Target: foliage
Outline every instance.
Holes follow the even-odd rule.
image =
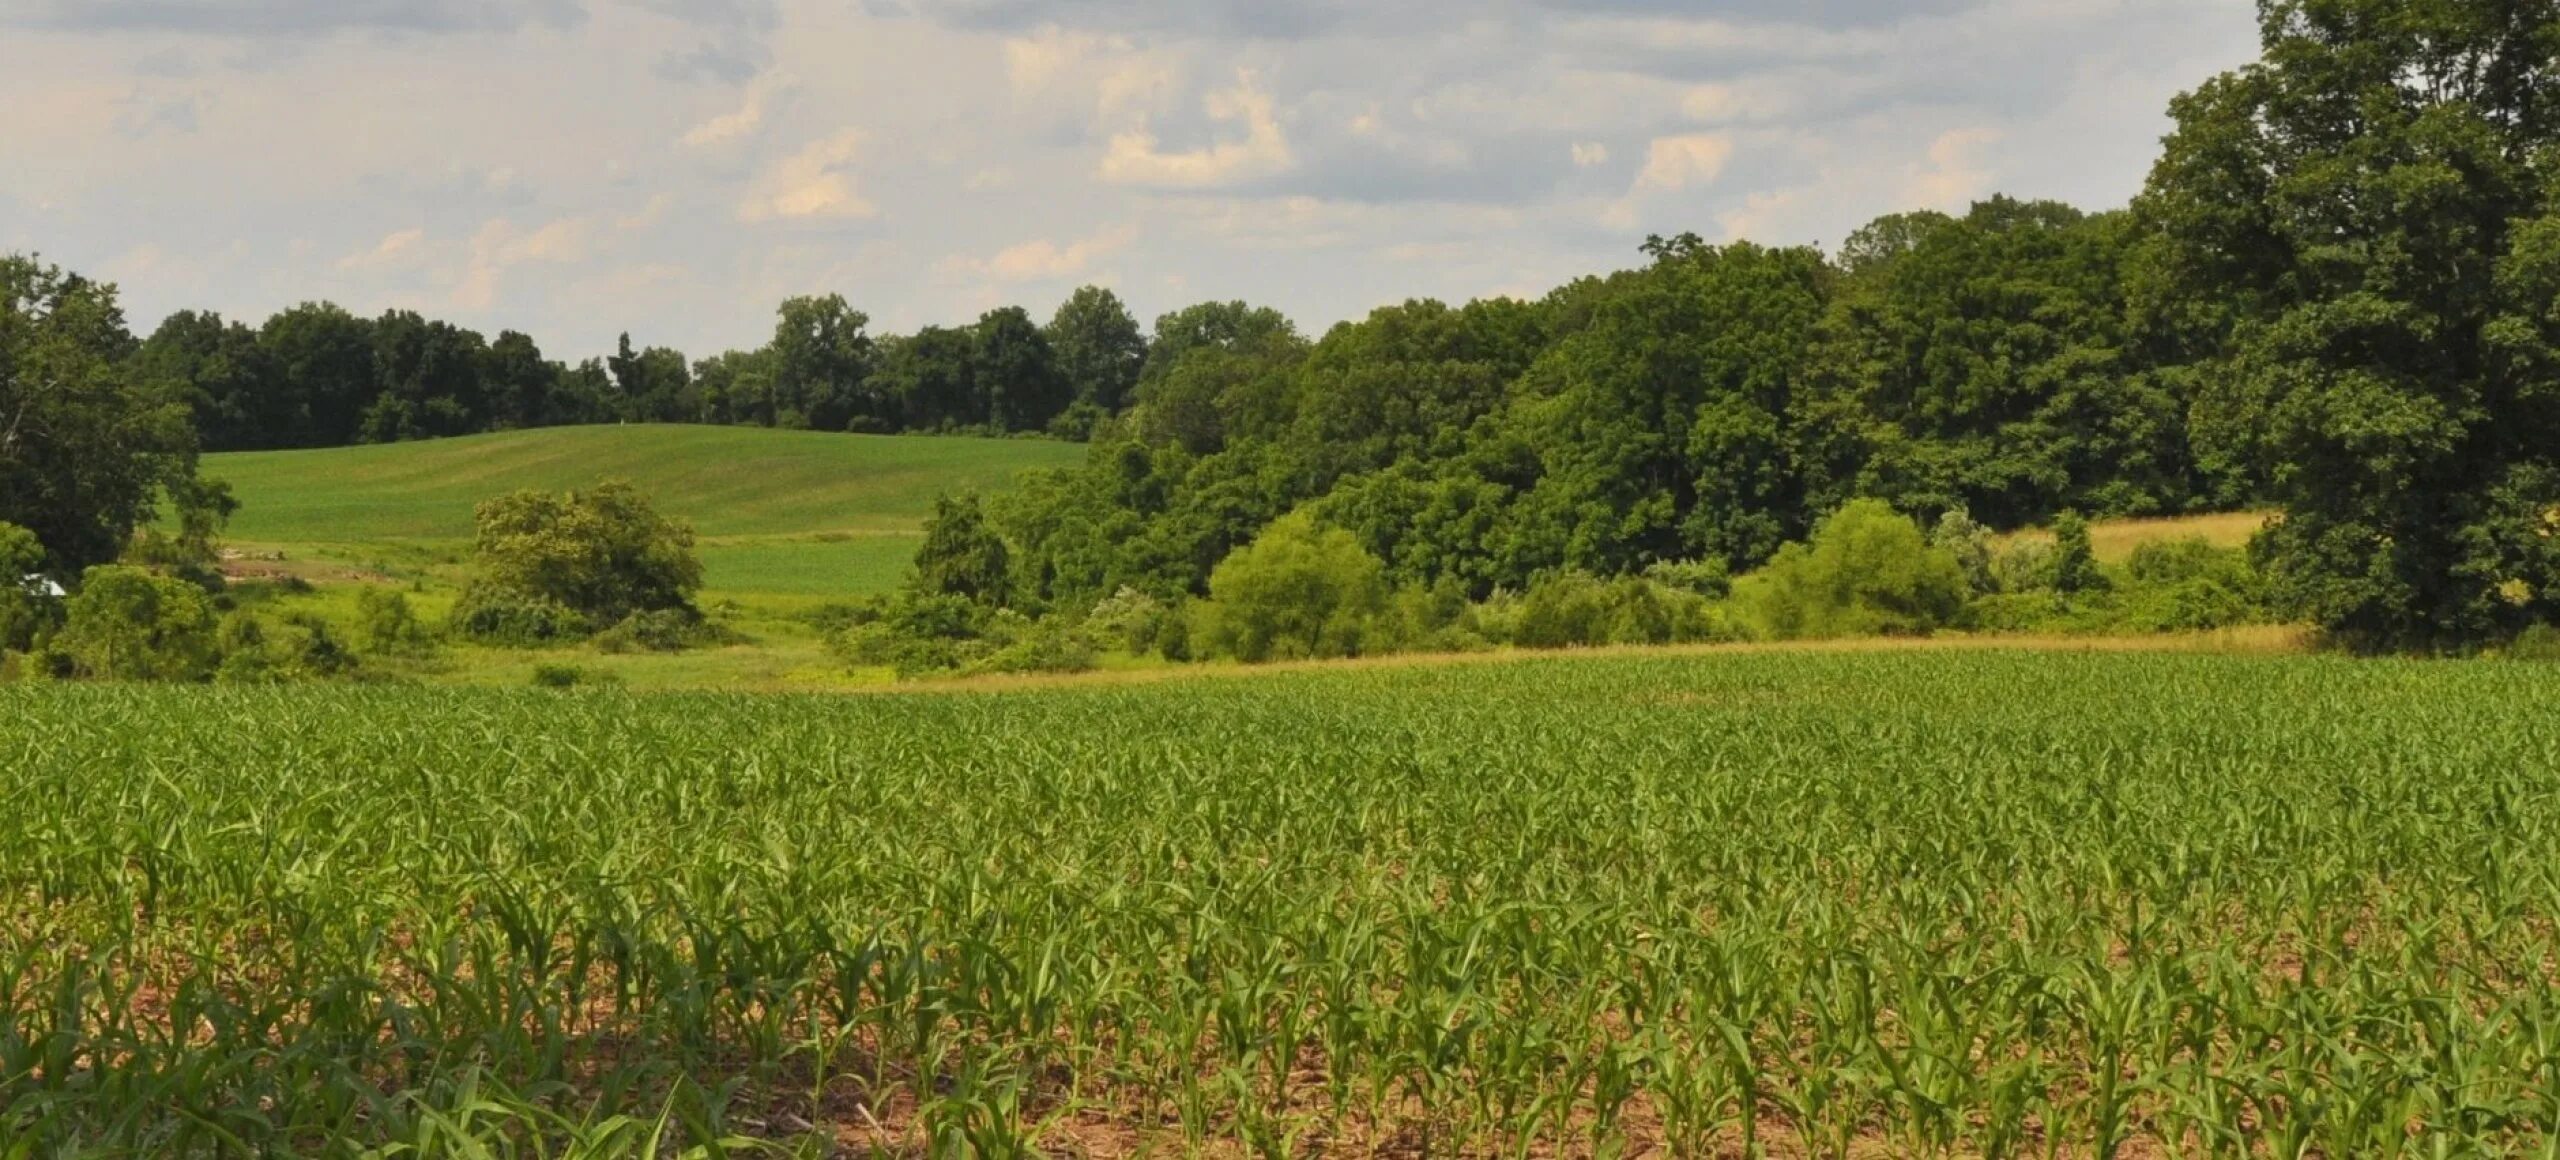
[[[134,345],[113,287],[28,258],[0,254],[0,520],[29,530],[46,552],[44,571],[66,577],[119,558],[137,528],[149,526],[164,495],[192,515],[192,504],[220,491],[196,484],[196,439],[182,395],[134,370]]]
[[[1524,593],[1506,628],[1497,630],[1498,639],[1523,648],[1541,649],[1609,645],[1655,645],[1725,638],[1707,600],[1694,592],[1635,577],[1607,580],[1569,571],[1539,580]]]
[[[2205,367],[2197,437],[2258,472],[2287,514],[2261,536],[2265,572],[2281,605],[2361,647],[2457,647],[2501,638],[2560,611],[2560,556],[2540,524],[2560,496],[2560,314],[2560,192],[2551,169],[2560,123],[2552,62],[2560,57],[2560,8],[2487,0],[2266,0],[2261,5],[2263,59],[2211,81],[2172,104],[2177,126],[2137,208],[2157,240],[2150,258],[2153,308]]]
[[[33,533],[14,524],[0,521],[0,653],[30,648],[39,630],[51,622],[51,600],[42,597],[27,584],[27,577],[40,575],[45,553]]]
[[[1924,635],[1955,620],[1971,591],[1961,566],[1951,552],[1931,546],[1913,522],[1878,499],[1855,500],[1817,525],[1810,543],[1789,543],[1765,569],[1746,577],[1737,587],[1736,600],[1748,608],[1767,634],[1782,639],[1877,635]]]
[[[1989,594],[2000,590],[2002,586],[1995,567],[1996,554],[1991,529],[1972,518],[1966,509],[1958,507],[1945,511],[1931,530],[1929,546],[1947,553],[1955,560],[1970,589],[1977,595]]]
[[[366,652],[390,656],[418,655],[432,650],[435,641],[413,611],[405,594],[395,589],[369,585],[357,592],[357,639]]]
[[[135,566],[103,565],[89,569],[66,605],[64,626],[52,640],[52,648],[68,658],[78,676],[123,680],[197,681],[210,677],[217,661],[215,612],[205,593],[195,586]]]
[[[521,641],[579,635],[597,625],[614,623],[635,613],[692,610],[690,599],[702,582],[690,526],[660,516],[646,498],[627,483],[611,481],[590,489],[554,494],[523,490],[487,501],[477,508],[472,580],[454,611],[454,624],[461,634],[479,639]]]
[[[1010,601],[1013,587],[1009,571],[1009,552],[1001,536],[989,524],[977,495],[938,497],[915,556],[912,586],[921,593],[940,596],[955,596],[988,606],[1002,606]]]
[[[672,653],[715,642],[723,638],[723,632],[699,612],[690,608],[671,608],[634,612],[596,635],[593,642],[600,651],[611,653],[642,651]]]
[[[2505,653],[2513,659],[2550,662],[2560,662],[2560,627],[2549,624],[2537,624],[2528,627],[2513,640]]]
[[[1254,663],[1270,660],[1360,655],[1375,631],[1375,622],[1388,607],[1382,565],[1348,533],[1319,523],[1303,511],[1277,520],[1250,544],[1222,561],[1209,578],[1210,599],[1195,606],[1196,635],[1211,653]]]
[[[529,681],[534,687],[549,689],[569,689],[583,686],[610,685],[619,683],[613,674],[565,663],[546,662],[535,664]]]
[[[2076,511],[2065,511],[2056,517],[2053,527],[2054,541],[2050,562],[2051,578],[2048,586],[2056,592],[2068,596],[2104,588],[2107,582],[2097,563],[2087,523]]]
[[[289,615],[275,631],[250,612],[235,612],[223,619],[216,633],[220,659],[212,678],[219,684],[272,684],[340,678],[355,674],[362,664],[357,654],[343,643],[325,621],[307,614]]]

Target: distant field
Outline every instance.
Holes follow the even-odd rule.
[[[0,1134],[16,1155],[2174,1156],[2546,1156],[2560,1115],[2560,993],[2552,988],[2560,845],[2560,669],[2516,663],[1850,647],[1327,669],[1232,678],[859,697],[327,688],[0,687],[0,850]]]
[[[2092,551],[2103,563],[2123,563],[2140,544],[2199,537],[2221,548],[2245,547],[2254,535],[2274,516],[2270,511],[2245,511],[2173,517],[2098,521],[2090,525]],[[2037,529],[2017,533],[2009,539],[2051,539],[2049,530]]]
[[[284,550],[290,559],[433,561],[458,549],[472,534],[473,508],[484,499],[519,488],[561,490],[619,477],[637,484],[667,513],[690,521],[701,536],[709,586],[716,591],[821,595],[884,588],[906,564],[920,523],[937,494],[1003,490],[1023,471],[1080,461],[1082,445],[1051,441],[917,436],[872,436],[700,426],[632,425],[546,429],[392,445],[206,456],[205,475],[228,481],[243,505],[226,535],[234,545]]]
[[[567,489],[619,477],[637,483],[667,513],[687,519],[705,536],[801,534],[829,531],[912,531],[940,492],[1003,489],[1023,470],[1078,462],[1085,447],[1065,442],[920,436],[875,436],[683,425],[631,425],[543,429],[392,445],[207,455],[203,473],[230,482],[243,505],[228,534],[236,541],[266,543],[468,539],[476,503],[515,488]]]

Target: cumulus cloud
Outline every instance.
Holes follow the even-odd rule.
[[[1677,191],[1713,184],[1733,154],[1734,146],[1732,138],[1714,134],[1685,134],[1658,138],[1650,142],[1645,163],[1636,180],[1637,192]]]
[[[1136,227],[1124,225],[1063,244],[1042,238],[1007,247],[987,258],[962,257],[946,264],[951,271],[989,278],[1002,284],[1053,281],[1083,276],[1096,260],[1123,249],[1138,237]]]
[[[780,219],[861,219],[877,216],[877,206],[860,194],[849,166],[858,158],[865,138],[859,130],[848,130],[815,141],[769,170],[742,204],[738,213],[742,221],[759,222]]]
[[[1185,150],[1166,150],[1153,132],[1141,126],[1113,136],[1098,171],[1103,180],[1117,184],[1184,189],[1216,188],[1286,172],[1295,165],[1295,155],[1277,117],[1272,96],[1260,86],[1253,72],[1241,71],[1234,88],[1211,92],[1204,100],[1204,110],[1213,122],[1243,127],[1242,137],[1229,136],[1202,147]]]
[[[336,263],[338,269],[345,271],[375,271],[395,269],[413,264],[424,255],[426,232],[421,226],[390,232],[373,246],[347,254]]]
[[[786,74],[774,74],[758,78],[749,85],[738,108],[712,117],[691,128],[679,139],[682,145],[697,148],[713,145],[747,136],[757,130],[765,121],[768,102],[791,89],[794,81]]]

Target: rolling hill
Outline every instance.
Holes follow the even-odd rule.
[[[456,550],[470,538],[475,504],[519,487],[562,491],[616,478],[634,482],[668,514],[691,521],[700,536],[711,588],[736,592],[816,595],[879,589],[894,579],[935,496],[946,492],[1003,490],[1024,470],[1072,464],[1085,454],[1082,445],[1045,440],[861,435],[682,425],[621,425],[542,429],[390,445],[207,455],[203,474],[230,483],[242,504],[225,538],[237,546],[285,551],[291,558],[365,558],[385,551]]]

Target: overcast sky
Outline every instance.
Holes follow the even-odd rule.
[[[1212,297],[1281,307],[1310,331],[1403,298],[1536,294],[1569,277],[1632,265],[1648,232],[1829,245],[1880,212],[1955,208],[1994,191],[2111,208],[2138,190],[2174,94],[2255,54],[2250,0],[359,0],[0,0],[0,250],[29,251],[119,283],[138,330],[185,306],[253,320],[292,302],[326,297],[364,314],[404,306],[485,329],[526,329],[557,357],[602,353],[618,331],[699,354],[762,342],[783,296],[839,291],[887,330],[961,320],[1014,301],[1044,317],[1075,284],[1111,285],[1144,316]]]

